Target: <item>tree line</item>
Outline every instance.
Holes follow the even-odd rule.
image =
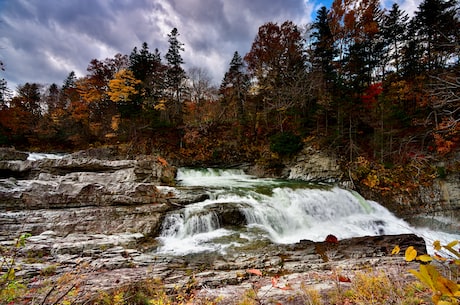
[[[300,148],[302,139],[315,138],[319,144],[336,149],[350,161],[362,155],[384,162],[403,162],[408,158],[450,154],[459,144],[460,118],[460,34],[459,3],[455,0],[423,0],[412,18],[395,3],[389,10],[382,9],[378,0],[335,0],[330,8],[320,7],[314,22],[300,26],[288,20],[281,24],[269,22],[260,26],[249,52],[243,56],[235,51],[220,86],[213,85],[207,70],[195,66],[185,72],[182,54],[186,50],[175,27],[168,36],[169,48],[163,57],[158,49],[151,50],[145,41],[140,48],[135,47],[129,55],[118,54],[103,60],[94,59],[89,63],[86,76],[78,78],[71,71],[61,86],[54,84],[44,86],[37,83],[19,85],[12,97],[4,79],[0,83],[0,144],[23,147],[78,148],[107,143],[143,143],[157,148],[167,143],[171,150],[180,150],[196,157],[205,155],[217,157],[216,144],[226,142],[227,150],[270,144],[272,151],[287,155]]]

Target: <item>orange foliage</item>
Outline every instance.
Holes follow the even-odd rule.
[[[158,157],[157,160],[160,164],[164,167],[168,165],[168,162],[166,161],[167,160],[161,157]]]
[[[78,122],[85,123],[87,123],[89,118],[89,108],[87,103],[83,101],[76,101],[71,103],[70,109],[71,115],[74,120]]]
[[[444,138],[439,134],[434,134],[434,139],[436,144],[436,148],[437,152],[441,155],[445,155],[451,152],[455,146],[455,142],[448,140]]]
[[[93,102],[100,102],[103,98],[105,96],[106,90],[105,86],[99,82],[96,78],[85,77],[77,81],[77,90],[80,95],[85,101],[90,103]]]
[[[14,107],[12,108],[8,108],[0,110],[0,124],[10,130],[13,134],[17,134],[22,133],[27,130],[29,130],[33,127],[28,125],[29,121],[26,117],[30,116],[30,113],[20,107]]]

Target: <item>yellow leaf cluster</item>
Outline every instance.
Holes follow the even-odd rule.
[[[130,100],[130,96],[138,93],[136,86],[142,82],[136,79],[132,71],[125,69],[123,69],[116,73],[113,79],[109,83],[109,90],[108,94],[110,98],[113,102],[126,102]]]
[[[167,101],[163,99],[159,101],[154,107],[155,110],[164,111],[167,109],[166,105]]]
[[[447,259],[436,255],[432,256],[425,254],[417,256],[417,251],[411,246],[405,250],[405,260],[409,262],[416,260],[416,261],[420,262],[419,270],[409,270],[417,279],[431,289],[433,302],[437,305],[449,305],[460,304],[460,284],[442,275],[435,266],[430,264],[434,257],[444,263]],[[454,266],[460,266],[460,252],[453,248],[459,244],[459,240],[455,240],[443,247],[439,241],[435,241],[433,244],[434,249],[437,251],[444,249],[456,258],[452,262]],[[396,253],[400,251],[397,245],[391,254]]]

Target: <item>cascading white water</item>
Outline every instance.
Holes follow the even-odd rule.
[[[330,233],[341,239],[362,236],[372,236],[386,234],[416,233],[416,230],[403,220],[397,218],[385,208],[375,202],[365,200],[358,193],[331,186],[312,186],[311,184],[267,179],[257,179],[239,170],[227,170],[205,169],[201,170],[179,169],[178,180],[182,186],[202,186],[209,191],[211,199],[190,205],[167,216],[162,226],[162,232],[159,238],[161,245],[157,252],[182,255],[190,253],[206,251],[224,251],[230,247],[236,247],[260,240],[266,240],[280,244],[294,243],[304,239],[322,242]],[[219,212],[235,208],[239,210],[246,225],[238,227],[220,223]]]
[[[27,160],[33,161],[45,159],[60,159],[64,157],[66,155],[62,154],[43,153],[29,153]]]

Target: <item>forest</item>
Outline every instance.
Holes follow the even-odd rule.
[[[26,83],[18,86],[14,95],[5,80],[0,81],[0,145],[30,150],[53,151],[67,151],[107,145],[118,145],[131,154],[159,152],[165,157],[191,164],[230,164],[259,161],[276,168],[280,158],[296,153],[305,143],[338,153],[345,162],[375,163],[386,169],[412,162],[427,163],[448,159],[456,152],[460,139],[460,23],[459,2],[455,0],[423,0],[411,18],[396,4],[384,10],[378,0],[335,0],[330,8],[322,7],[311,24],[297,25],[288,20],[281,24],[270,22],[261,25],[247,54],[234,53],[220,85],[213,85],[208,70],[198,67],[185,71],[182,55],[187,49],[181,41],[178,29],[173,28],[168,36],[169,47],[163,56],[158,49],[150,48],[147,42],[133,48],[129,55],[117,54],[112,58],[90,60],[86,76],[77,78],[73,71],[61,84]]]

